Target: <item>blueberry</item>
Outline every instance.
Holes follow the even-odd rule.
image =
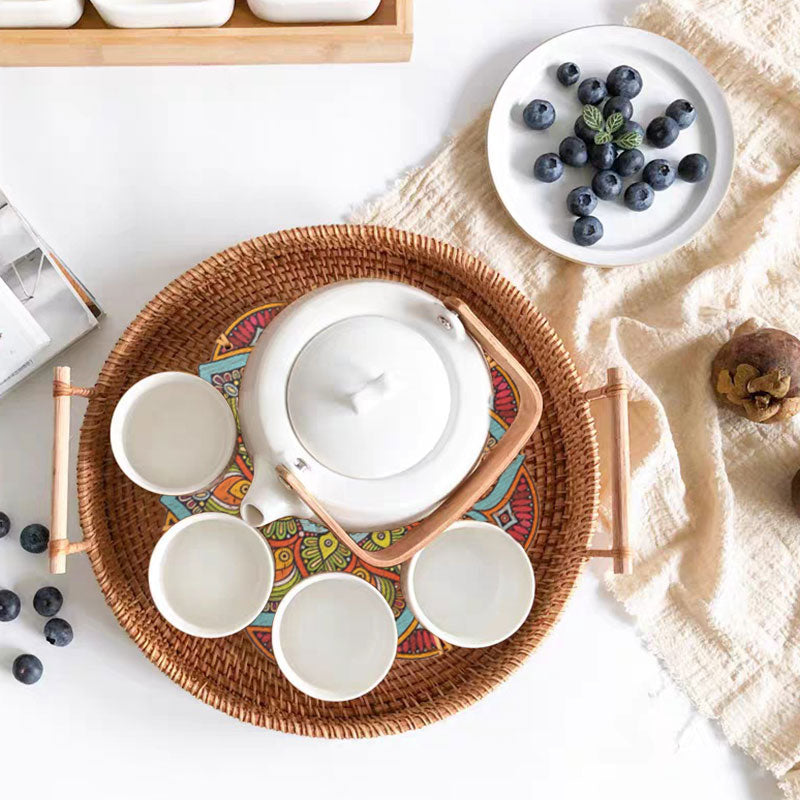
[[[22,683],[28,685],[34,684],[42,677],[43,671],[43,666],[41,661],[36,656],[29,654],[24,654],[17,657],[14,661],[12,667],[12,672],[15,678]]]
[[[596,173],[592,181],[592,189],[599,198],[603,200],[610,200],[619,196],[622,190],[622,182],[620,177],[614,172],[610,170],[603,170]]]
[[[58,588],[51,586],[39,588],[35,594],[33,600],[34,609],[42,616],[47,617],[53,617],[61,609],[63,602],[63,597]]]
[[[534,99],[525,108],[523,112],[523,119],[525,124],[530,128],[534,130],[543,130],[550,127],[555,120],[556,116],[553,105],[548,101],[540,99]]]
[[[25,526],[20,533],[20,544],[24,550],[31,553],[38,554],[47,551],[49,540],[49,530],[44,526],[37,523]]]
[[[616,155],[616,150],[613,144],[609,143],[591,145],[589,149],[589,160],[594,167],[599,170],[607,170],[611,168],[614,162]]]
[[[588,153],[586,145],[580,138],[574,136],[570,136],[563,139],[559,147],[559,155],[562,161],[569,166],[578,167],[585,165],[588,160]]]
[[[643,211],[648,209],[652,204],[655,196],[653,188],[647,183],[642,181],[631,184],[626,190],[624,197],[624,202],[629,209],[636,211]]]
[[[619,96],[627,98],[632,98],[638,95],[642,88],[642,81],[641,76],[637,70],[627,65],[620,65],[611,70],[606,81],[609,93],[613,96]]]
[[[627,120],[622,128],[622,132],[634,132],[639,134],[642,138],[643,141],[645,137],[645,131],[639,123],[632,120]]]
[[[554,153],[547,153],[538,157],[534,165],[534,175],[541,181],[549,183],[557,180],[563,175],[563,164],[559,157]]]
[[[681,130],[688,128],[695,121],[697,114],[695,107],[688,100],[682,99],[678,99],[669,104],[666,110],[666,116],[672,118],[678,125]]]
[[[565,62],[560,65],[557,70],[557,77],[560,83],[567,87],[573,85],[580,79],[580,70],[576,63],[570,62]]]
[[[628,177],[640,171],[644,164],[644,155],[640,150],[636,149],[622,150],[614,161],[612,167],[614,172],[623,177]]]
[[[19,596],[11,590],[4,589],[0,591],[0,622],[8,622],[16,619],[20,612],[21,605]]]
[[[676,175],[675,168],[666,159],[655,159],[646,165],[643,172],[643,180],[655,190],[660,191],[667,189],[675,181]]]
[[[606,119],[614,113],[621,113],[625,121],[630,120],[633,113],[633,107],[629,99],[619,96],[613,96],[608,99],[603,108],[603,115]]]
[[[62,647],[69,645],[73,639],[73,631],[71,625],[63,619],[55,617],[47,621],[44,627],[44,634],[47,641],[52,645]]]
[[[685,156],[679,163],[678,168],[678,175],[685,181],[693,183],[702,181],[706,178],[709,168],[709,163],[707,157],[696,153]]]
[[[651,121],[647,128],[647,138],[652,145],[658,148],[665,148],[672,144],[678,137],[680,129],[676,121],[669,117],[658,117]]]
[[[595,105],[600,103],[606,98],[607,94],[606,86],[604,82],[597,78],[588,78],[580,83],[578,90],[578,98],[583,105],[591,104]]]
[[[11,525],[10,524],[10,519],[6,513],[0,511],[0,538],[4,537],[9,533]]]
[[[597,132],[588,126],[582,116],[580,116],[575,120],[574,129],[575,135],[582,140],[588,145],[594,144],[595,136]]]
[[[593,216],[583,216],[577,218],[573,226],[573,237],[576,243],[582,246],[589,246],[594,244],[602,238],[604,232],[602,224],[599,219]]]
[[[570,191],[566,200],[568,211],[575,216],[587,216],[594,210],[597,204],[597,197],[589,186],[580,186]]]

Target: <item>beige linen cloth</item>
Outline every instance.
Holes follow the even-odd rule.
[[[515,283],[547,315],[575,359],[586,386],[602,385],[607,366],[624,365],[632,383],[631,407],[635,575],[609,580],[612,591],[631,613],[650,648],[703,714],[719,721],[727,737],[775,774],[788,798],[800,797],[800,520],[791,511],[788,487],[800,463],[800,416],[782,425],[757,425],[716,407],[709,383],[709,362],[737,324],[751,317],[800,335],[800,4],[797,0],[720,0],[700,3],[669,0],[639,7],[631,23],[674,40],[694,54],[712,72],[724,90],[734,118],[738,148],[734,180],[720,212],[692,243],[656,263],[607,270],[573,265],[541,249],[517,229],[498,202],[488,172],[485,145],[487,115],[483,115],[449,142],[430,164],[401,179],[384,197],[354,215],[358,221],[407,229],[440,238],[475,253]]]

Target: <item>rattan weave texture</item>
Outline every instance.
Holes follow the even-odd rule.
[[[150,660],[185,689],[212,706],[252,724],[283,731],[321,737],[368,737],[405,731],[427,725],[472,704],[510,675],[555,624],[580,572],[597,515],[599,476],[595,427],[573,363],[546,319],[508,282],[472,256],[437,241],[401,231],[373,227],[327,226],[286,231],[244,242],[206,260],[168,285],[144,308],[125,331],[102,368],[81,429],[78,468],[79,510],[91,562],[102,591],[119,621]],[[158,498],[127,481],[112,459],[108,434],[112,411],[124,391],[137,380],[157,371],[175,369],[191,372],[207,358],[219,333],[244,311],[267,301],[290,301],[319,286],[337,280],[368,277],[401,280],[438,296],[455,295],[464,299],[532,373],[544,396],[542,420],[525,452],[538,491],[541,516],[538,532],[529,550],[538,583],[533,611],[519,632],[501,645],[479,650],[454,649],[424,660],[397,661],[384,682],[365,697],[344,704],[322,703],[299,693],[282,677],[275,664],[258,653],[243,634],[220,640],[197,640],[172,629],[157,613],[146,585],[149,555],[162,530],[163,510]]]

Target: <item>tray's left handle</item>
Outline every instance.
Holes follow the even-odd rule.
[[[95,390],[71,385],[70,367],[60,365],[54,369],[53,391],[54,401],[54,426],[50,540],[49,549],[49,565],[51,574],[62,574],[66,572],[66,557],[70,554],[85,551],[88,547],[88,541],[70,542],[67,536],[67,518],[69,491],[68,471],[69,467],[69,437],[71,396],[75,395],[90,398]]]
[[[592,557],[609,557],[613,559],[614,574],[630,574],[632,570],[632,557],[629,542],[629,512],[630,454],[629,419],[628,412],[628,389],[622,368],[615,367],[607,370],[607,385],[585,392],[585,400],[590,401],[608,399],[611,405],[612,437],[611,485],[612,501],[612,547],[607,549],[589,549],[588,554]]]

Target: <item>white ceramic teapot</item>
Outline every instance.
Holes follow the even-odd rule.
[[[532,378],[461,300],[441,301],[426,292],[401,283],[381,280],[353,280],[326,285],[293,302],[265,329],[245,367],[239,398],[239,414],[244,440],[253,462],[254,478],[240,508],[243,519],[255,527],[288,515],[318,519],[368,564],[386,567],[404,562],[452,522],[461,517],[500,475],[531,435],[541,415],[541,395]],[[489,370],[481,348],[505,370],[519,392],[518,414],[507,433],[481,458],[488,432],[492,388]],[[383,551],[367,552],[346,533],[382,530],[406,525],[425,517],[423,521]]]

